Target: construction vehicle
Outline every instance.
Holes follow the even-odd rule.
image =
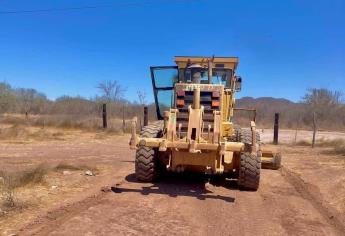
[[[131,149],[136,149],[135,166],[135,172],[138,180],[148,182],[156,180],[162,171],[182,172],[186,171],[201,172],[210,175],[218,175],[237,180],[238,185],[241,189],[252,190],[257,190],[259,186],[262,162],[269,168],[276,169],[280,167],[280,155],[277,151],[264,149],[260,142],[260,136],[256,129],[256,109],[235,108],[235,92],[240,91],[242,81],[241,77],[236,75],[236,71],[238,64],[238,57],[195,57],[175,56],[176,66],[169,66],[151,67],[151,74],[158,121],[143,127],[139,136],[137,134],[137,118],[133,118],[130,145]],[[251,112],[253,116],[247,128],[241,128],[233,123],[235,110],[245,110]]]

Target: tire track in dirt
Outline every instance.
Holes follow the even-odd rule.
[[[79,201],[61,206],[61,207],[49,212],[32,223],[19,231],[19,235],[48,235],[61,226],[69,222],[73,218],[79,215],[92,214],[91,210],[88,214],[88,208],[105,205],[112,205],[112,202],[108,199],[109,194],[105,191],[101,191],[97,188],[97,192]],[[309,202],[313,208],[317,211],[334,230],[336,234],[342,235],[345,231],[344,225],[341,221],[341,215],[331,208],[321,199],[317,187],[307,183],[297,174],[285,167],[283,167],[277,174],[279,175],[295,189],[297,194],[304,200]],[[190,203],[196,203],[197,209],[204,207],[206,212],[213,211],[215,216],[219,214],[217,208],[224,206],[217,202],[216,203],[221,205],[218,207],[215,205],[211,208],[199,202],[190,201]],[[241,210],[246,212],[248,207],[247,204],[243,209],[243,206],[238,209],[239,205],[233,209]],[[117,184],[127,183],[123,178]],[[221,218],[226,216],[225,212],[219,216]],[[251,197],[247,196],[251,199],[255,199],[255,195]],[[241,192],[236,192],[237,195],[241,195]],[[204,231],[210,233],[210,230]],[[219,195],[222,192],[218,192]],[[243,200],[245,203],[246,199]]]
[[[109,175],[106,179],[102,181],[99,186],[90,192],[86,193],[85,197],[81,199],[72,201],[72,202],[62,205],[57,208],[53,209],[42,215],[36,218],[33,222],[28,224],[19,230],[19,235],[47,235],[57,228],[61,225],[67,222],[72,218],[78,215],[87,210],[91,207],[105,203],[107,200],[105,198],[108,192],[111,191],[109,185],[113,183],[114,179],[120,179],[123,175]],[[120,185],[123,181],[119,181]],[[120,173],[120,171],[117,172]]]
[[[296,173],[283,166],[282,165],[280,172],[283,177],[287,182],[291,184],[300,195],[301,197],[311,203],[312,205],[329,224],[334,227],[334,228],[340,235],[344,235],[345,229],[345,220],[343,216],[338,212],[330,206],[320,197],[321,195],[317,187],[311,184],[306,182]]]
[[[54,229],[58,226],[66,222],[73,217],[93,206],[100,204],[104,202],[104,197],[106,193],[101,191],[97,194],[91,195],[80,201],[75,202],[64,205],[58,208],[48,212],[46,215],[39,217],[32,223],[19,230],[20,235],[36,235],[38,236],[43,235],[47,235]]]

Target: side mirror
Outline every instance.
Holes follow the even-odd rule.
[[[241,91],[242,83],[242,78],[240,76],[236,76],[235,85],[235,91]]]

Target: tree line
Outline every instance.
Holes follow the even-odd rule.
[[[113,117],[129,119],[135,116],[142,117],[142,109],[144,104],[149,105],[149,116],[150,120],[156,119],[155,108],[154,104],[146,104],[146,93],[143,91],[138,91],[138,102],[130,102],[124,98],[125,88],[115,80],[109,81],[100,82],[97,86],[99,93],[92,98],[88,99],[80,96],[73,97],[69,96],[62,96],[54,100],[48,99],[46,95],[32,88],[14,88],[9,84],[4,82],[0,83],[0,114],[9,113],[32,115],[65,115],[88,116],[101,117],[101,104],[107,103],[109,116]],[[268,97],[257,98],[245,97],[236,100],[236,107],[240,107],[253,108],[257,109],[257,122],[259,127],[265,128],[269,128],[273,126],[274,113],[280,113],[282,128],[290,128],[311,129],[314,121],[319,129],[330,130],[345,130],[345,107],[343,95],[340,91],[334,91],[322,88],[313,88],[307,90],[299,102],[292,102],[288,100]],[[243,125],[248,124],[246,120],[250,115],[240,112],[235,112],[234,121]]]

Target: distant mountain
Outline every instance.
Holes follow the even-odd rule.
[[[256,98],[250,97],[243,97],[236,100],[235,107],[240,108],[251,108],[257,110],[257,123],[261,126],[270,127],[273,125],[274,115],[276,113],[280,113],[281,120],[281,124],[285,127],[292,127],[297,119],[300,115],[303,110],[303,106],[299,103],[295,103],[289,100],[283,98],[263,97]],[[248,112],[240,111],[235,111],[235,121],[243,125],[248,124],[250,117],[251,117]]]
[[[241,97],[243,98],[236,99],[236,103],[238,106],[243,105],[253,105],[264,104],[268,104],[276,106],[283,105],[295,105],[297,104],[287,99],[282,98],[264,97],[255,98],[251,97]]]

